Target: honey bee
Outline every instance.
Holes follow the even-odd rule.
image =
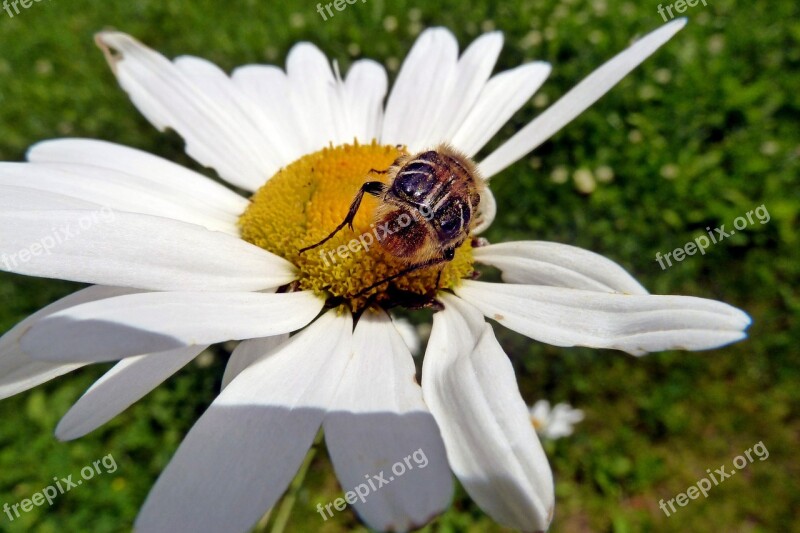
[[[397,229],[379,241],[379,245],[389,254],[402,260],[408,267],[364,289],[362,293],[388,281],[417,270],[448,262],[454,258],[456,249],[463,243],[477,223],[481,194],[485,185],[474,161],[447,144],[441,144],[433,149],[415,154],[402,155],[386,170],[373,170],[369,172],[388,175],[388,184],[378,181],[366,181],[356,194],[344,219],[327,237],[312,245],[301,249],[300,254],[324,244],[346,225],[353,229],[352,223],[365,193],[381,199],[374,217],[374,223],[379,226],[405,220],[405,224],[393,224]]]

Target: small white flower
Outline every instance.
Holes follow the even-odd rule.
[[[405,530],[425,524],[451,503],[454,473],[471,497],[498,523],[521,530],[546,530],[554,512],[552,473],[518,388],[512,366],[484,316],[537,341],[557,345],[620,349],[636,355],[666,349],[710,349],[742,339],[750,321],[746,314],[724,303],[693,297],[651,295],[618,264],[594,253],[563,244],[534,241],[501,243],[472,249],[468,239],[442,271],[441,286],[429,272],[400,277],[392,285],[436,290],[444,309],[435,313],[419,386],[411,353],[381,304],[389,291],[376,288],[373,310],[356,293],[392,267],[375,250],[354,256],[298,255],[299,248],[317,241],[337,224],[370,168],[386,168],[404,145],[412,153],[445,141],[472,158],[533,95],[550,72],[550,65],[538,61],[490,76],[503,43],[501,33],[484,34],[459,55],[456,38],[444,28],[423,31],[402,66],[384,107],[388,84],[385,69],[373,60],[356,60],[343,80],[316,46],[300,42],[288,54],[286,71],[270,65],[247,65],[228,75],[206,60],[184,56],[171,61],[123,33],[105,32],[96,37],[120,83],[140,111],[159,129],[174,128],[185,140],[187,153],[251,198],[166,160],[120,145],[85,139],[42,141],[28,151],[28,163],[0,163],[0,268],[22,274],[71,280],[94,285],[34,313],[0,339],[0,396],[10,396],[91,362],[120,361],[67,412],[55,431],[60,439],[74,439],[92,431],[132,404],[214,343],[239,340],[223,376],[223,390],[195,424],[152,489],[136,521],[137,531],[246,531],[282,496],[321,426],[341,486],[356,487],[369,475],[421,448],[430,462],[353,504],[362,519],[375,530]],[[524,157],[587,108],[682,28],[686,20],[675,20],[649,34],[607,62],[479,163],[480,173],[487,179]],[[475,262],[500,269],[504,284],[469,280]],[[497,207],[490,192],[481,200],[481,231],[490,225]],[[112,222],[83,225],[102,207],[114,211]],[[32,253],[42,235],[59,241],[44,253]],[[369,227],[369,212],[353,221],[359,232]]]
[[[582,410],[572,408],[568,403],[558,403],[552,409],[548,400],[538,400],[530,409],[530,415],[532,424],[539,435],[545,438],[553,440],[568,436],[573,433],[573,426],[584,419],[584,414]]]

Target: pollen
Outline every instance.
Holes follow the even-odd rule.
[[[294,287],[303,290],[311,290],[322,296],[347,305],[355,312],[370,304],[389,304],[397,294],[412,293],[422,296],[433,294],[437,290],[455,287],[461,279],[473,273],[473,260],[470,238],[458,248],[452,261],[419,269],[369,289],[374,284],[413,266],[406,261],[388,254],[380,245],[389,233],[397,230],[397,224],[379,224],[375,219],[375,212],[381,200],[365,194],[353,224],[353,230],[346,226],[324,244],[301,253],[300,249],[318,242],[330,234],[344,219],[354,198],[363,184],[368,181],[381,181],[388,184],[389,176],[375,171],[387,170],[397,157],[408,153],[401,147],[381,145],[374,141],[366,146],[356,143],[326,148],[303,157],[278,171],[251,198],[251,204],[238,220],[243,239],[286,259],[298,268],[298,277]]]

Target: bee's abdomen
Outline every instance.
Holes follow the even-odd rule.
[[[386,206],[379,210],[375,220],[378,227],[387,228],[389,231],[382,234],[379,242],[383,249],[393,256],[406,259],[413,262],[424,260],[430,251],[429,234],[427,227],[417,212],[395,206]]]

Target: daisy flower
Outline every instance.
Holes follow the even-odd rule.
[[[582,410],[572,408],[568,403],[558,403],[552,409],[548,400],[538,400],[530,409],[530,418],[533,426],[537,433],[544,438],[553,440],[568,436],[573,433],[573,426],[584,419],[584,414]]]
[[[138,531],[247,531],[283,494],[321,427],[339,482],[347,491],[420,449],[429,460],[427,468],[410,471],[352,504],[362,519],[376,530],[406,530],[428,522],[450,504],[454,474],[476,503],[500,524],[526,531],[547,529],[554,513],[552,473],[516,383],[513,368],[485,317],[535,340],[555,345],[612,348],[639,355],[658,350],[715,348],[744,338],[749,316],[724,303],[693,297],[651,295],[619,265],[601,256],[563,244],[533,241],[474,246],[468,238],[444,267],[422,269],[372,287],[404,267],[377,245],[336,255],[298,252],[326,236],[340,221],[371,170],[388,168],[397,157],[446,143],[472,158],[536,91],[551,71],[548,63],[534,62],[491,76],[504,40],[499,32],[480,36],[460,56],[454,35],[438,27],[422,33],[407,56],[389,95],[386,72],[376,61],[356,60],[344,78],[315,45],[300,42],[289,52],[285,71],[269,65],[247,65],[228,75],[205,59],[183,56],[171,61],[123,33],[101,32],[96,38],[119,82],[139,110],[160,130],[171,128],[184,138],[188,155],[217,173],[230,187],[141,151],[97,140],[63,139],[34,144],[25,163],[0,164],[2,268],[16,273],[76,281],[93,285],[39,311],[0,339],[0,392],[7,397],[88,363],[120,361],[79,399],[55,429],[59,439],[77,439],[112,418],[214,343],[240,341],[225,372],[222,391],[190,431],[148,495],[135,523]],[[686,24],[678,19],[646,35],[598,69],[476,165],[486,181],[530,152],[587,108]],[[441,311],[436,311],[418,385],[412,355],[386,312],[395,290],[424,295],[436,289]],[[354,221],[321,248],[338,251],[371,230],[377,200],[366,197]],[[491,224],[497,207],[488,186],[480,202],[478,233]],[[506,283],[475,281],[475,263],[498,267]]]

